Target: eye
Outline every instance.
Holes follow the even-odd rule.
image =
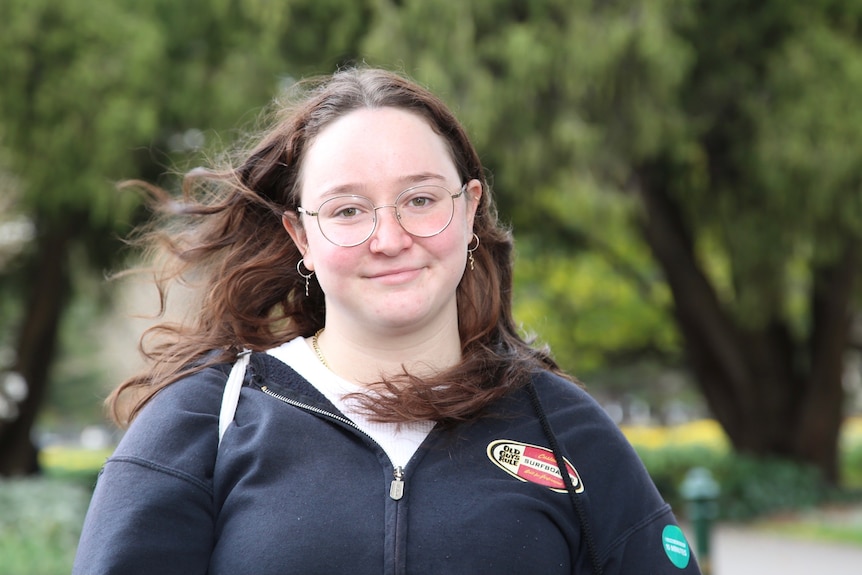
[[[370,206],[368,201],[360,197],[350,196],[332,198],[327,201],[321,206],[320,213],[326,219],[346,221],[355,219],[369,213],[373,208]]]
[[[414,197],[409,200],[408,205],[412,207],[424,207],[430,204],[433,200],[427,197]]]
[[[340,209],[337,213],[333,214],[333,217],[351,217],[357,215],[358,211],[357,207],[346,207]]]
[[[434,186],[420,186],[406,191],[403,197],[399,198],[399,207],[404,209],[416,211],[422,211],[432,209],[442,200],[444,199],[447,194],[446,190],[440,187]]]

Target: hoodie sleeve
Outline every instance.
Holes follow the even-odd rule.
[[[217,370],[208,369],[169,386],[157,394],[134,421],[115,452],[102,469],[86,517],[73,568],[73,575],[121,574],[126,575],[158,573],[162,575],[206,574],[214,541],[214,512],[212,492],[212,480],[217,448],[218,407],[226,375]]]
[[[646,575],[697,575],[700,571],[690,546],[670,507],[662,498],[638,455],[618,427],[595,400],[582,390],[550,378],[540,382],[552,430],[557,434],[565,456],[571,460],[585,486],[579,496],[584,504],[586,525],[582,525],[583,536],[592,540],[604,575],[624,575],[635,573]]]
[[[640,524],[635,526],[611,548],[604,562],[603,573],[607,575],[622,575],[630,573],[643,573],[653,575],[700,575],[700,569],[685,535],[678,525],[671,509],[667,507],[662,511],[646,519]]]

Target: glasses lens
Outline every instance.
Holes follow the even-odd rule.
[[[350,195],[334,197],[324,202],[319,209],[318,220],[321,231],[326,238],[337,245],[348,247],[360,244],[366,240],[372,233],[374,229],[374,206],[366,197]]]
[[[454,208],[454,202],[449,191],[445,188],[433,185],[423,185],[407,189],[401,193],[396,200],[397,210],[400,216],[400,223],[407,232],[417,237],[429,237],[440,233],[447,227],[453,218]]]

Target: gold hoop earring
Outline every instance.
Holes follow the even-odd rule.
[[[314,271],[310,270],[308,274],[304,274],[301,270],[300,266],[304,265],[304,258],[298,261],[296,267],[298,274],[305,279],[305,294],[307,298],[309,295],[309,282],[310,278],[314,275]]]
[[[480,242],[479,238],[477,234],[473,233],[470,243],[468,245],[468,255],[469,263],[471,271],[475,270],[474,269],[475,262],[473,253],[479,246]],[[475,246],[471,247],[473,243],[473,240],[475,240]]]

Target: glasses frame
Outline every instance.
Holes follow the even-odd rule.
[[[376,206],[365,196],[354,194],[347,194],[333,197],[322,202],[316,211],[311,211],[301,206],[297,206],[296,210],[299,214],[303,214],[317,218],[318,226],[322,235],[331,243],[340,247],[356,247],[368,241],[375,233],[378,223],[377,210],[390,207],[395,209],[396,220],[404,231],[414,237],[429,238],[440,234],[448,228],[454,218],[455,211],[454,202],[466,192],[469,183],[464,183],[457,193],[453,193],[444,186],[433,184],[423,184],[412,186],[400,192],[396,197],[393,203]],[[446,224],[437,232],[427,235],[422,235],[411,232],[404,227],[398,207],[399,199],[409,192],[421,187],[437,187],[446,191],[449,195],[452,202],[452,211]],[[360,198],[366,200],[371,204],[373,213],[373,224],[369,233],[359,242],[344,244],[339,243],[330,238],[323,229],[319,216],[320,211],[325,203],[340,198]]]

